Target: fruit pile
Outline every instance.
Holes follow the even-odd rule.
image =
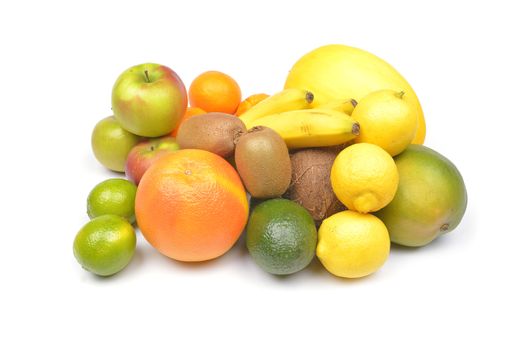
[[[292,274],[307,267],[315,255],[329,272],[339,277],[356,278],[376,272],[388,259],[391,243],[414,247],[427,245],[439,236],[453,230],[460,222],[466,210],[467,194],[461,174],[449,159],[422,144],[425,138],[425,120],[417,96],[404,78],[389,64],[366,51],[342,45],[327,45],[311,51],[298,60],[289,72],[283,90],[272,95],[256,94],[241,101],[241,89],[234,79],[224,73],[213,71],[203,73],[194,80],[187,91],[179,76],[168,67],[155,64],[142,64],[128,69],[119,76],[112,90],[112,116],[99,121],[92,132],[92,146],[95,157],[106,167],[117,172],[125,172],[126,178],[109,179],[95,186],[88,197],[87,209],[90,220],[78,233],[74,241],[74,255],[83,268],[98,275],[109,276],[123,269],[132,260],[136,244],[134,221],[146,239],[159,252],[177,261],[194,262],[217,258],[227,252],[246,230],[246,246],[257,265],[269,273],[281,275]]]

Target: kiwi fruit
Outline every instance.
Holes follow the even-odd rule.
[[[240,135],[236,138],[235,157],[235,163],[239,174],[248,192],[255,198],[272,198],[279,197],[284,194],[290,184],[291,176],[291,164],[287,146],[281,136],[276,132],[269,128],[261,126],[257,126]]]
[[[180,126],[176,139],[181,149],[199,149],[209,151],[222,157],[227,158],[233,155],[235,146],[234,139],[241,133],[246,132],[246,128],[243,122],[237,117],[229,114],[214,112],[200,115],[194,116],[184,121]]]

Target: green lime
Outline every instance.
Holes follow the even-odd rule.
[[[135,220],[135,199],[137,188],[135,184],[127,180],[119,178],[114,178],[103,181],[94,187],[88,196],[87,201],[87,212],[89,217],[92,218],[107,214],[112,214],[120,216],[126,219],[132,224]]]
[[[134,230],[130,223],[121,217],[114,215],[102,215],[92,220],[82,227],[75,238],[73,248],[75,257],[84,269],[101,276],[107,276],[112,275],[122,270],[131,260],[134,254],[136,245],[136,238]]]
[[[375,213],[385,224],[389,232],[391,241],[406,246],[424,246],[443,234],[451,231],[458,226],[466,210],[467,202],[467,193],[462,176],[452,162],[437,152],[427,147],[420,145],[410,145],[405,151],[394,158],[399,174],[399,185],[394,198],[386,207]]]
[[[272,274],[283,275],[291,274],[300,271],[310,263],[315,254],[317,239],[317,233],[314,221],[306,209],[294,202],[284,199],[272,199],[257,205],[250,216],[247,227],[247,247],[255,262],[264,270]]]

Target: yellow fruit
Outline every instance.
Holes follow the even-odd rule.
[[[352,278],[359,278],[370,274],[378,270],[388,258],[390,249],[390,242],[388,230],[381,220],[371,214],[362,214],[347,210],[335,214],[324,220],[321,225],[318,232],[318,242],[316,253],[323,266],[331,273],[339,277]]]
[[[405,92],[405,98],[418,118],[418,127],[412,143],[423,144],[425,137],[425,121],[420,103],[415,93],[407,81],[390,65],[378,57],[366,51],[343,45],[327,45],[316,49],[306,54],[297,61],[290,71],[285,84],[285,88],[300,88],[312,91],[315,95],[314,108],[332,100],[353,98],[360,102],[363,97],[374,91],[388,89]]]
[[[359,133],[360,128],[358,123],[353,118],[342,112],[334,110],[322,109],[304,109],[291,111],[265,116],[256,120],[253,124],[247,124],[248,128],[255,126],[265,126],[274,130],[282,137],[289,149],[315,147],[333,146],[349,142],[355,138]]]
[[[264,99],[248,110],[239,117],[247,126],[256,123],[256,120],[262,117],[279,113],[310,108],[315,96],[309,91],[302,89],[285,89],[277,93]]]
[[[414,137],[417,126],[417,116],[405,100],[403,91],[385,90],[380,90],[371,93],[363,98],[356,107],[352,115],[360,125],[360,134],[355,140],[356,143],[371,143],[380,146],[392,156],[399,154],[409,145]]]
[[[315,108],[323,109],[327,109],[339,111],[343,112],[351,116],[358,102],[354,99],[346,99],[344,100],[333,100],[321,105]]]
[[[341,151],[336,158],[332,167],[330,179],[333,190],[338,199],[349,209],[364,213],[373,212],[379,210],[387,205],[393,198],[398,187],[399,179],[397,168],[393,159],[388,153],[378,146],[366,143],[358,143],[350,146]]]

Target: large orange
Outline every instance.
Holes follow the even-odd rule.
[[[240,177],[231,165],[221,157],[205,150],[186,149],[167,154],[151,165],[142,178],[137,191],[135,208],[137,223],[147,241],[161,253],[171,258],[182,261],[202,261],[212,259],[222,255],[230,249],[242,233],[248,217],[248,204],[246,194]]]

